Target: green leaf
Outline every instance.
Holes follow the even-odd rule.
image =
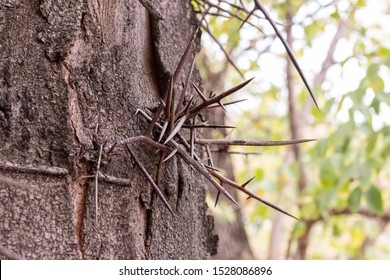
[[[335,12],[331,14],[330,17],[334,19],[339,20],[340,18],[340,16],[338,12]]]
[[[240,32],[237,32],[238,29],[241,25],[241,21],[235,18],[232,18],[225,21],[224,21],[223,25],[223,29],[226,33],[227,32],[228,37],[227,46],[227,50],[229,50],[237,46],[240,40]]]
[[[358,226],[357,227],[353,227],[351,231],[350,232],[350,237],[351,237],[350,242],[351,246],[356,248],[360,248],[366,237],[366,233],[363,229],[362,227]]]
[[[353,212],[357,211],[359,209],[362,192],[361,188],[360,187],[356,187],[351,193],[348,199],[348,208]]]
[[[376,114],[379,114],[380,102],[377,98],[374,98],[372,101],[371,105],[369,105],[373,108],[374,108]]]
[[[294,238],[298,238],[302,236],[306,232],[307,228],[306,223],[297,223],[295,227],[293,232],[294,236]]]
[[[377,76],[374,78],[375,79],[370,81],[370,85],[374,92],[380,92],[384,90],[385,85],[383,79],[378,76]]]
[[[361,84],[358,89],[353,92],[349,93],[349,96],[352,100],[355,106],[358,105],[362,104],[362,101],[366,93],[366,87]]]
[[[383,47],[380,47],[378,51],[378,55],[382,57],[390,57],[390,49],[386,48],[382,46]]]
[[[366,4],[366,0],[358,0],[356,4],[357,7],[360,8],[364,7]]]
[[[340,151],[344,154],[348,152],[350,146],[351,138],[352,137],[346,136],[341,147],[340,146]]]
[[[336,194],[335,189],[324,189],[319,195],[317,201],[318,207],[320,212],[321,212],[329,208],[330,204],[333,200],[335,195]]]
[[[264,169],[260,168],[257,168],[255,171],[255,176],[257,181],[259,181],[263,180],[265,174]]]
[[[341,236],[342,232],[343,232],[342,229],[338,223],[336,223],[334,224],[333,225],[332,231],[333,235],[334,236],[338,237]]]
[[[376,64],[372,64],[368,67],[367,72],[367,73],[366,77],[370,79],[377,80],[375,79],[379,78],[378,76],[378,72],[380,65]]]
[[[316,33],[323,31],[324,29],[324,25],[319,23],[318,21],[314,21],[313,23],[308,25],[304,27],[304,31],[306,36],[307,41],[309,44],[310,47],[311,39],[313,38],[318,34]]]
[[[316,155],[319,157],[324,157],[328,148],[328,139],[322,139],[317,142],[316,149]]]
[[[339,102],[337,109],[337,114],[339,112],[342,107],[344,101],[347,96],[348,95],[343,95],[340,101]]]
[[[366,193],[366,195],[365,197],[369,207],[373,210],[375,214],[379,215],[383,213],[383,206],[382,195],[379,189],[375,187],[371,187]]]
[[[372,162],[371,162],[368,160],[362,164],[359,171],[360,172],[359,179],[362,186],[365,186],[369,185],[372,178],[373,171],[373,167]]]
[[[335,184],[337,180],[337,178],[335,172],[334,167],[331,160],[329,159],[323,161],[321,166],[320,173],[320,179],[322,183],[325,187],[333,187]]]

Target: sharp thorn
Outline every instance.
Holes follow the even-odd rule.
[[[217,194],[214,206],[214,208],[216,208],[219,200],[220,194],[222,192],[218,191]]]
[[[265,17],[269,22],[274,30],[276,34],[284,46],[286,50],[288,55],[293,63],[298,72],[306,87],[313,101],[319,111],[319,107],[312,91],[304,75],[304,74],[295,58],[292,51],[290,47],[286,41],[277,27],[275,23],[268,13],[262,5],[258,0],[255,0],[255,6],[263,13]]]
[[[177,149],[174,149],[164,160],[163,162],[166,162],[167,161],[177,153]]]
[[[228,140],[232,134],[235,128],[232,128],[228,133],[224,139]]]
[[[164,143],[165,144],[169,142],[179,131],[186,120],[187,118],[187,116],[186,115],[181,118],[176,126],[167,138]]]
[[[161,191],[153,180],[149,173],[146,170],[142,164],[138,159],[135,154],[131,148],[132,147],[128,144],[126,144],[126,147],[128,151],[135,163],[139,168],[147,180],[152,186],[165,205],[171,213],[171,214],[175,216],[175,214],[164,196]]]
[[[168,121],[166,121],[163,126],[159,137],[158,142],[160,142],[164,135],[168,126]]]
[[[247,181],[243,184],[241,185],[244,189],[255,177],[256,176],[253,177]]]
[[[207,99],[198,87],[193,83],[192,82],[192,86],[193,86],[195,90],[203,101],[206,102],[207,100]]]

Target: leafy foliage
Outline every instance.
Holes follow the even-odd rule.
[[[299,212],[302,222],[285,221],[283,257],[294,257],[293,250],[298,250],[300,238],[307,238],[310,242],[305,258],[385,258],[390,256],[390,247],[374,241],[379,238],[389,239],[390,201],[390,166],[389,162],[390,150],[390,42],[383,39],[385,23],[370,17],[371,1],[322,1],[280,0],[276,1],[262,1],[281,30],[286,31],[284,24],[289,8],[293,15],[294,53],[305,74],[311,79],[320,110],[312,106],[302,83],[297,77],[294,84],[299,120],[299,129],[302,135],[320,139],[314,144],[301,145],[300,161],[294,160],[291,149],[241,149],[241,153],[261,152],[261,155],[250,155],[244,160],[234,156],[238,180],[243,181],[250,174],[256,174],[256,190],[279,202],[284,208]],[[261,13],[254,13],[239,31],[240,19],[214,7],[209,10],[210,14],[206,19],[210,29],[245,76],[257,76],[247,93],[250,97],[249,106],[243,105],[239,111],[229,111],[228,121],[237,125],[240,138],[251,139],[255,138],[276,139],[289,138],[291,134],[285,75],[286,54],[266,20],[261,18]],[[202,51],[198,61],[209,62],[207,70],[199,63],[204,80],[217,75],[227,87],[241,79],[232,66],[226,70],[225,58],[205,34],[203,42],[208,52]],[[253,239],[269,237],[269,229],[262,221],[273,219],[272,212],[262,206],[255,205],[248,201],[244,210],[248,216],[248,232],[254,232]],[[223,8],[245,19],[254,6],[253,1],[209,1],[216,5],[224,3]],[[386,1],[378,1],[378,18],[389,20],[384,11],[389,8]],[[302,190],[299,186],[302,177],[306,181]],[[319,240],[327,245],[314,246]],[[245,11],[237,9],[244,2]],[[334,49],[327,59],[334,41]],[[206,6],[208,1],[198,1]],[[252,224],[257,225],[255,232]],[[264,249],[258,253],[265,254]]]

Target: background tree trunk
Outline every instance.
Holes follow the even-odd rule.
[[[0,245],[28,259],[205,259],[216,253],[216,238],[213,234],[213,218],[206,214],[205,185],[196,174],[192,175],[187,165],[176,158],[167,162],[159,185],[164,191],[169,183],[176,185],[176,192],[166,197],[177,215],[172,216],[155,194],[137,167],[133,167],[129,156],[120,147],[107,157],[107,150],[116,141],[145,133],[148,124],[134,115],[136,110],[156,107],[165,88],[167,79],[174,71],[195,28],[195,20],[189,1],[176,0],[153,1],[165,19],[157,22],[137,0],[1,0],[0,9],[0,175],[16,179],[27,187],[18,187],[0,183]],[[151,174],[155,174],[159,156],[147,145],[138,145],[133,148]],[[85,178],[95,173],[100,149],[105,144],[100,170],[106,177],[99,180],[99,216],[96,224],[94,178]],[[177,84],[185,79],[183,74]]]
[[[234,210],[235,217],[232,221],[228,221],[220,219],[216,216],[215,219],[215,232],[218,234],[219,238],[218,254],[213,259],[238,259],[242,260],[255,259],[255,258],[250,247],[249,241],[243,223],[243,215],[240,208],[236,207]],[[213,153],[213,159],[214,165],[225,172],[228,178],[235,180],[234,175],[234,167],[230,156],[227,152]],[[213,110],[210,115],[210,123],[226,124],[225,117],[222,110]],[[210,192],[215,200],[218,192],[211,188]],[[233,190],[231,193],[234,198],[238,200],[237,191]],[[219,201],[224,201],[227,203],[231,203],[220,194]],[[226,135],[226,129],[218,129],[222,135]]]
[[[218,254],[213,257],[215,259],[221,259],[225,260],[230,259],[242,259],[246,260],[255,258],[251,249],[247,235],[243,223],[243,215],[240,208],[236,207],[234,210],[235,217],[232,221],[227,221],[215,216],[215,231],[218,235],[219,239],[218,248]],[[211,71],[210,62],[204,54],[202,60],[206,73],[204,81],[205,87],[205,93],[214,92],[221,92],[225,90],[223,82],[227,71],[228,71],[228,63],[226,61],[222,71],[215,73]],[[212,152],[213,164],[219,169],[224,171],[227,177],[234,181],[235,181],[233,164],[227,147],[218,147],[222,152]],[[210,110],[208,113],[208,119],[210,124],[221,124],[226,125],[225,113],[221,110]],[[204,133],[207,138],[214,138],[213,134],[217,131],[222,136],[226,137],[228,132],[227,129],[220,129],[206,130]],[[214,188],[210,188],[210,193],[214,200],[216,199],[218,192]],[[238,200],[237,190],[229,191],[236,200]],[[219,200],[230,204],[230,202],[222,195],[220,195]]]

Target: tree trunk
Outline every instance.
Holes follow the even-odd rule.
[[[140,171],[123,148],[117,147],[109,156],[107,150],[117,141],[145,133],[149,124],[135,114],[137,109],[155,108],[191,37],[196,23],[189,1],[175,0],[153,1],[165,20],[158,21],[136,0],[0,0],[0,176],[15,179],[26,187],[0,183],[0,244],[27,259],[205,259],[216,253],[216,237],[213,233],[213,218],[206,214],[205,185],[196,174],[192,175],[187,165],[177,158],[166,162],[159,187],[165,191],[169,183],[177,187],[169,194],[164,192],[177,217],[172,215],[153,191]],[[140,144],[134,146],[134,150],[150,174],[155,175],[159,156],[153,148]],[[96,174],[100,145],[104,145],[100,169],[101,174],[98,185],[98,217],[95,208],[95,178],[87,177]],[[182,75],[176,85],[186,78]],[[195,78],[199,83],[199,76],[196,72]]]

